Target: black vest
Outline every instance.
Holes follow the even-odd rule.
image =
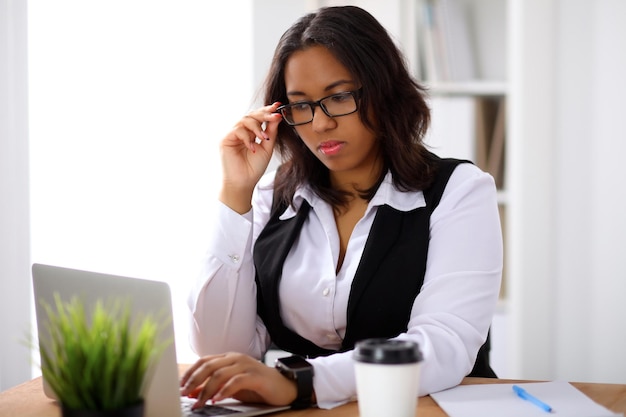
[[[423,284],[428,250],[430,215],[437,206],[450,176],[458,164],[465,161],[441,158],[438,163],[437,171],[433,185],[424,191],[426,206],[407,212],[398,211],[387,205],[379,206],[353,281],[348,302],[346,333],[339,351],[352,350],[356,342],[368,338],[391,338],[406,331],[413,303]],[[257,311],[267,328],[274,345],[283,350],[307,357],[325,356],[336,352],[318,346],[286,327],[281,319],[278,292],[284,262],[310,210],[310,205],[304,200],[295,217],[284,220],[278,219],[287,207],[281,207],[273,211],[269,221],[256,240],[253,256],[256,272],[257,296]],[[496,377],[489,365],[489,338],[480,350],[471,376]]]

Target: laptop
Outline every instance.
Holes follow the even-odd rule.
[[[38,334],[40,346],[46,346],[50,339],[48,328],[48,318],[41,301],[54,306],[54,294],[58,293],[62,300],[68,301],[74,296],[81,296],[88,312],[99,298],[104,301],[119,298],[131,300],[131,317],[144,317],[148,314],[157,317],[163,317],[168,323],[160,336],[164,340],[174,340],[174,332],[172,316],[171,292],[168,284],[164,282],[125,277],[40,264],[33,264],[32,269],[33,285]],[[289,406],[271,406],[259,404],[246,404],[233,400],[225,400],[192,412],[190,408],[195,400],[180,396],[178,366],[176,360],[175,343],[170,343],[162,355],[147,388],[145,399],[145,415],[152,417],[180,417],[206,415],[230,415],[240,417],[251,417],[289,409]],[[44,379],[44,392],[48,397],[56,399],[55,394]]]

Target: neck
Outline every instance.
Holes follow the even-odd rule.
[[[371,188],[377,182],[382,170],[382,162],[378,162],[376,163],[364,168],[359,168],[347,171],[330,171],[330,181],[333,188],[340,190],[346,191],[352,194],[356,197],[364,190]]]

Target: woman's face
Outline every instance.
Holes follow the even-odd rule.
[[[382,163],[379,157],[380,146],[374,132],[362,122],[358,111],[344,116],[328,117],[320,107],[315,107],[313,120],[309,123],[294,127],[299,136],[309,149],[331,171],[331,180],[342,178],[359,183],[359,178],[369,178],[373,175],[377,176]],[[362,86],[357,84],[350,73],[325,47],[315,46],[294,53],[288,60],[285,67],[285,83],[289,103],[304,101],[316,101],[333,94],[358,90]]]

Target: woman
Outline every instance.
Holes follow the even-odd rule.
[[[426,149],[422,139],[430,121],[423,89],[410,77],[400,53],[383,27],[366,11],[351,6],[324,8],[297,21],[280,39],[266,83],[265,102],[271,103],[244,116],[221,141],[223,176],[219,213],[203,272],[191,292],[189,303],[193,318],[192,345],[201,357],[181,379],[182,395],[198,396],[198,404],[228,397],[280,405],[333,407],[353,399],[356,391],[351,351],[358,340],[375,337],[415,340],[423,355],[419,396],[456,385],[474,369],[475,375],[494,376],[479,348],[485,343],[499,292],[502,266],[502,243],[493,178],[472,164],[440,159]],[[276,369],[259,362],[271,343],[297,355]],[[275,146],[284,162],[277,171],[264,175]]]

